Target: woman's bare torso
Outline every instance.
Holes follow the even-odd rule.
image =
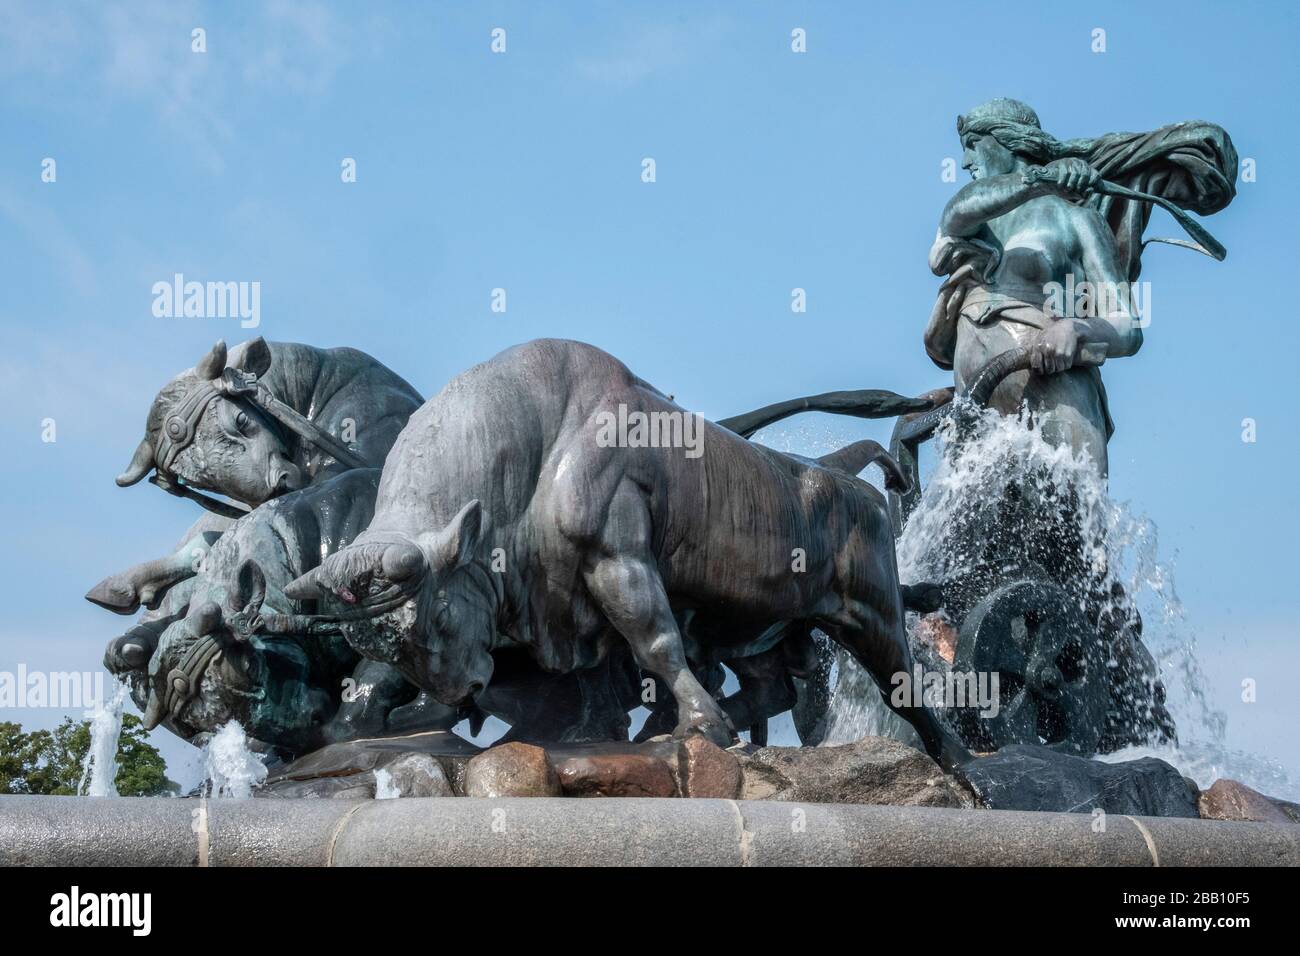
[[[1085,257],[1086,240],[1105,241],[1100,231],[1109,229],[1096,211],[1072,204],[1055,195],[1035,198],[986,223],[980,236],[999,250],[1000,260],[988,283],[968,300],[958,324],[954,368],[957,387],[963,391],[984,365],[1002,352],[1028,344],[1048,322],[1057,321],[1044,307],[1052,283],[1062,288],[1088,281],[1105,281],[1108,277],[1090,275]],[[1076,368],[1045,377],[1023,372],[1012,374],[994,394],[992,405],[1006,414],[1014,414],[1023,403],[1038,416],[1046,438],[1053,444],[1069,444],[1077,452],[1086,451],[1105,473],[1109,425],[1104,395],[1096,369]],[[980,322],[981,315],[988,309],[1000,310],[996,320]]]

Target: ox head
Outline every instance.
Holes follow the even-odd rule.
[[[218,493],[254,507],[276,496],[303,486],[303,475],[278,427],[253,402],[226,395],[219,390],[228,360],[225,343],[220,340],[193,368],[176,377],[159,392],[149,412],[145,435],[126,470],[116,478],[118,486],[131,486],[156,469],[163,478],[179,477],[187,485]],[[261,377],[271,365],[271,352],[261,337],[248,342],[236,368]]]
[[[445,528],[413,537],[402,533],[369,531],[285,588],[286,595],[299,601],[322,598],[337,608],[342,631],[349,644],[364,657],[395,666],[411,681],[445,704],[456,705],[475,697],[490,681],[493,665],[491,651],[496,632],[495,592],[486,569],[473,560],[482,539],[482,509],[477,499],[464,506]]]
[[[260,609],[266,592],[265,577],[256,562],[245,559],[220,588],[214,588],[201,603],[192,604],[186,616],[167,626],[148,659],[143,724],[150,730],[166,721],[170,729],[188,739],[199,733],[215,731],[231,720],[238,720],[254,738],[271,741],[290,750],[313,745],[329,715],[331,698],[328,692],[314,687],[308,657],[294,641],[268,639],[258,634]],[[149,649],[128,634],[120,647],[109,646],[125,662],[135,664]]]

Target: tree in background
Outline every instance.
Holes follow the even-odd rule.
[[[0,721],[0,794],[72,795],[77,794],[90,744],[90,721],[75,722],[70,718],[66,718],[54,731],[40,730],[24,733],[20,724]],[[125,713],[117,753],[118,769],[115,780],[118,793],[123,796],[154,796],[177,792],[178,785],[167,779],[165,762],[155,747],[149,744],[140,718]]]

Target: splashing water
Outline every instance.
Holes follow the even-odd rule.
[[[266,779],[268,772],[260,757],[249,748],[247,735],[239,721],[230,721],[211,736],[204,748],[206,790],[209,796],[237,798],[247,798],[252,796],[252,790]]]
[[[124,707],[128,694],[127,683],[118,680],[112,693],[106,701],[100,701],[94,709],[86,714],[90,721],[90,745],[82,766],[82,775],[78,784],[77,793],[93,797],[118,796],[115,780],[118,771],[117,754],[122,725]]]
[[[394,782],[390,773],[385,768],[377,768],[374,772],[376,786],[375,791],[375,799],[389,799],[401,797],[401,792]]]
[[[1126,748],[1101,758],[1111,761],[1158,755],[1204,787],[1220,776],[1230,776],[1271,795],[1293,799],[1300,795],[1300,785],[1275,761],[1228,749],[1225,743],[1227,717],[1210,703],[1207,680],[1196,658],[1196,641],[1175,590],[1171,568],[1158,558],[1158,530],[1149,519],[1110,499],[1104,482],[1091,461],[1065,447],[1050,446],[1026,420],[989,411],[981,415],[969,439],[953,443],[949,424],[939,436],[938,464],[896,545],[901,583],[942,582],[972,571],[986,556],[991,534],[971,529],[1009,528],[994,540],[998,559],[1014,551],[1016,559],[1047,565],[1051,554],[1034,543],[1061,537],[1063,525],[1079,559],[1068,572],[1080,594],[1107,595],[1102,606],[1131,620],[1135,612],[1142,617],[1142,641],[1152,655],[1167,692],[1166,706],[1176,725],[1179,744],[1150,743]],[[908,724],[888,709],[873,682],[856,664],[840,654],[827,743],[845,743],[869,734],[887,735],[919,747],[919,738]],[[1008,522],[1007,497],[1024,501]],[[909,637],[916,643],[917,615],[908,614]]]

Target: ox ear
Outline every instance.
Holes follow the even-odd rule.
[[[476,553],[482,537],[482,510],[480,500],[474,499],[464,506],[443,530],[422,534],[419,539],[420,546],[426,555],[431,570],[435,573],[446,573],[467,563]]]
[[[210,380],[215,379],[221,376],[226,366],[227,356],[227,350],[224,340],[218,340],[210,351],[195,366],[196,372],[201,379]]]
[[[317,566],[289,583],[284,587],[283,592],[289,598],[300,601],[317,599],[322,596],[321,575],[321,568]]]
[[[127,469],[115,479],[118,486],[125,487],[135,484],[148,474],[154,467],[154,450],[147,436],[139,444]]]
[[[271,365],[272,355],[268,345],[263,337],[259,336],[244,344],[243,353],[238,367],[243,371],[252,373],[260,378],[267,372]]]
[[[246,559],[239,565],[227,595],[227,607],[236,613],[251,604],[256,608],[260,608],[265,598],[266,585],[265,576],[259,564],[254,559]]]

